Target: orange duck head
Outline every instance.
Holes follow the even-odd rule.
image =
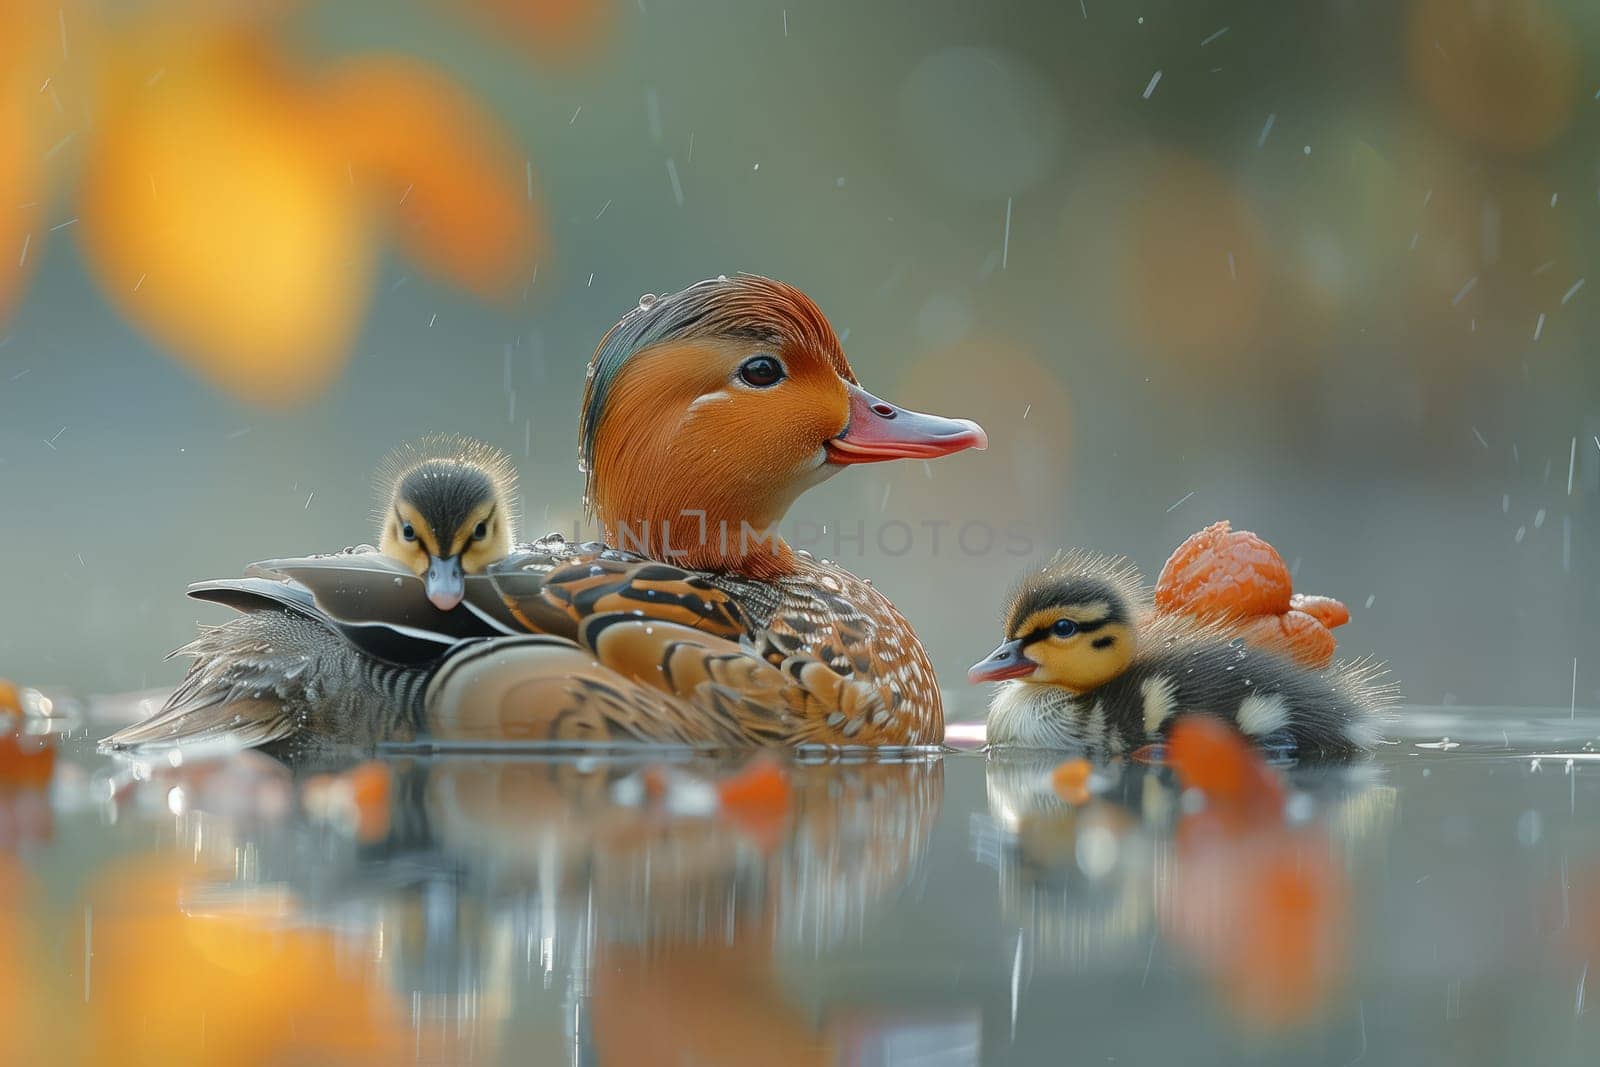
[[[860,386],[826,317],[804,293],[778,281],[745,275],[707,280],[662,298],[646,297],[604,336],[590,364],[580,427],[581,457],[588,479],[588,501],[611,544],[685,567],[773,578],[794,571],[794,555],[773,529],[799,494],[851,464],[901,458],[931,458],[986,445],[986,434],[975,422],[912,412],[880,399]]]

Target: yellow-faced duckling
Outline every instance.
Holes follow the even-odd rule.
[[[987,731],[990,745],[1042,748],[1071,748],[1115,756],[1161,740],[1178,716],[1194,713],[1211,714],[1232,723],[1254,743],[1305,757],[1354,755],[1371,748],[1379,738],[1379,715],[1395,696],[1371,664],[1337,664],[1325,671],[1310,670],[1279,654],[1249,645],[1225,630],[1154,611],[1139,572],[1125,560],[1075,552],[1024,578],[1004,612],[1005,641],[968,672],[972,683],[1000,682],[990,705]]]
[[[464,437],[433,435],[395,449],[381,464],[376,475],[379,550],[366,545],[298,562],[336,575],[357,567],[371,580],[360,586],[341,578],[320,593],[325,600],[352,600],[338,619],[322,609],[316,592],[278,572],[275,560],[252,566],[247,577],[195,583],[189,595],[235,608],[244,614],[221,625],[203,627],[198,638],[172,654],[194,656],[195,663],[158,713],[107,738],[110,747],[222,740],[253,746],[285,741],[307,728],[333,741],[363,744],[410,735],[427,673],[416,665],[434,661],[457,641],[483,632],[484,619],[465,599],[468,579],[513,550],[516,526],[516,470],[499,449]]]
[[[387,457],[378,472],[379,500],[379,550],[423,578],[427,599],[442,611],[458,606],[465,595],[465,575],[483,573],[489,564],[511,553],[516,529],[516,469],[507,455],[494,447],[463,437],[436,435],[399,447]]]

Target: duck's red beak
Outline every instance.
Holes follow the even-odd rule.
[[[829,462],[840,465],[904,458],[935,458],[971,448],[984,449],[987,444],[986,433],[975,422],[920,413],[901,408],[880,399],[854,384],[847,384],[849,396],[849,420],[843,432],[825,444]]]

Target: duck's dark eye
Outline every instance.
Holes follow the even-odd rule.
[[[409,542],[416,541],[417,537],[414,527],[409,523],[404,523],[401,528],[401,535],[403,539]]]
[[[1078,625],[1074,620],[1063,618],[1057,620],[1052,627],[1052,631],[1056,637],[1069,637],[1076,633],[1078,629]]]
[[[739,378],[746,384],[756,388],[765,388],[773,386],[784,378],[784,370],[782,364],[774,357],[763,355],[747,359],[738,369]]]
[[[488,531],[486,522],[480,521],[474,528],[472,532],[472,539],[475,541],[482,541],[487,537]]]

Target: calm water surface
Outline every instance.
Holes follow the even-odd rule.
[[[640,776],[642,761],[492,753],[384,756],[387,771],[317,779],[340,762],[290,771],[258,754],[138,767],[94,754],[95,722],[63,740],[50,789],[0,790],[0,1013],[11,1063],[814,1063],[951,1065],[985,1063],[1600,1063],[1600,990],[1585,989],[1600,955],[1600,719],[1502,709],[1410,710],[1402,737],[1368,763],[1336,769],[1290,769],[1288,817],[1237,824],[1196,807],[1161,768],[1107,767],[1096,774],[1093,796],[1057,797],[1046,776],[1055,761],[965,752],[893,762],[816,761],[788,768],[789,803],[719,805],[701,779],[730,769],[707,759]]]

